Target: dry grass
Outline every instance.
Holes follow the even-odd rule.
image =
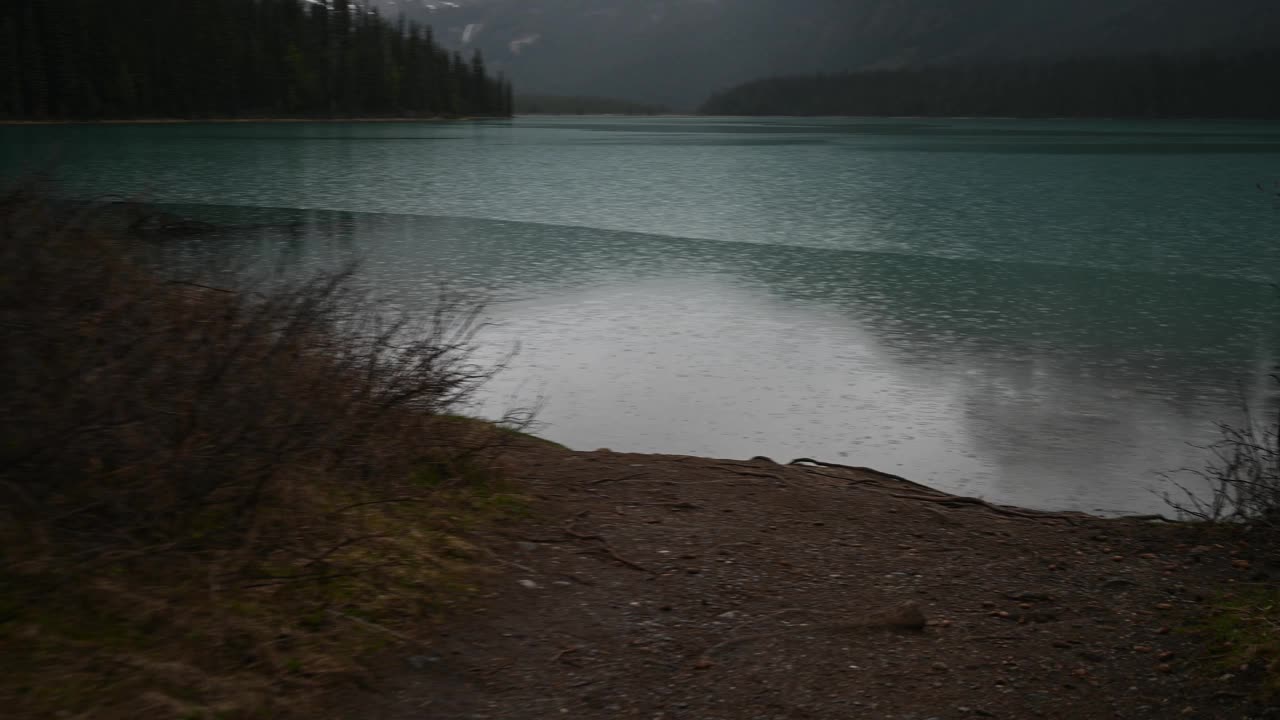
[[[521,498],[504,492],[491,463],[507,433],[450,418],[497,369],[472,362],[481,308],[447,297],[425,322],[390,317],[355,287],[350,269],[231,290],[170,281],[140,258],[135,241],[94,206],[54,202],[41,187],[30,185],[0,195],[0,377],[0,646],[0,699],[9,717],[276,717],[306,708],[305,699],[339,681],[361,680],[360,657],[385,645],[419,643],[425,622],[464,597],[472,551],[462,538],[469,528],[521,510]]]

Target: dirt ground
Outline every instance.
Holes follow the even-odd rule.
[[[1262,575],[1245,548],[1203,546],[1185,530],[1160,522],[1035,513],[957,499],[875,471],[837,466],[570,451],[530,443],[507,458],[513,475],[535,500],[531,518],[478,539],[494,552],[499,571],[486,575],[484,600],[453,617],[427,648],[403,648],[387,658],[378,686],[333,709],[351,720],[623,718],[702,720],[1036,718],[1243,718],[1280,716],[1280,711],[1251,700],[1248,679],[1208,668],[1200,639],[1185,629],[1216,593]]]

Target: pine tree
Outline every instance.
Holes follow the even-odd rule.
[[[327,5],[293,0],[184,0],[175,3],[152,0],[27,0],[0,4],[0,118],[108,118],[278,115],[358,116],[372,114],[454,115],[503,112],[502,82],[489,77],[479,55],[469,64],[437,45],[430,29],[400,20],[392,23],[354,0],[332,0]]]

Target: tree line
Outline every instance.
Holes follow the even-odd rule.
[[[517,114],[548,115],[597,115],[601,114],[624,115],[658,115],[670,112],[665,106],[604,97],[589,96],[533,95],[516,95],[514,109]]]
[[[512,87],[501,75],[490,75],[479,52],[468,59],[437,44],[429,27],[402,20],[393,22],[353,0],[10,0],[0,3],[0,118],[24,120],[237,117],[509,116],[512,109]]]
[[[776,77],[747,82],[714,95],[699,109],[703,114],[731,115],[1006,116],[1011,117],[1280,118],[1280,94],[1273,89],[1280,63],[1280,48],[1234,52],[1209,52],[995,62]]]

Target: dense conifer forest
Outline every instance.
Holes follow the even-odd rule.
[[[436,44],[430,28],[405,21],[392,22],[352,0],[8,0],[0,3],[0,119],[21,120],[172,118],[420,116],[511,115],[512,90],[507,80],[489,74],[479,53],[467,59]]]
[[[1274,89],[1280,62],[1280,49],[1240,52],[1098,57],[1045,61],[997,62],[767,78],[742,84],[712,96],[700,109],[706,115],[812,115],[1196,118],[1280,118],[1280,96]]]

